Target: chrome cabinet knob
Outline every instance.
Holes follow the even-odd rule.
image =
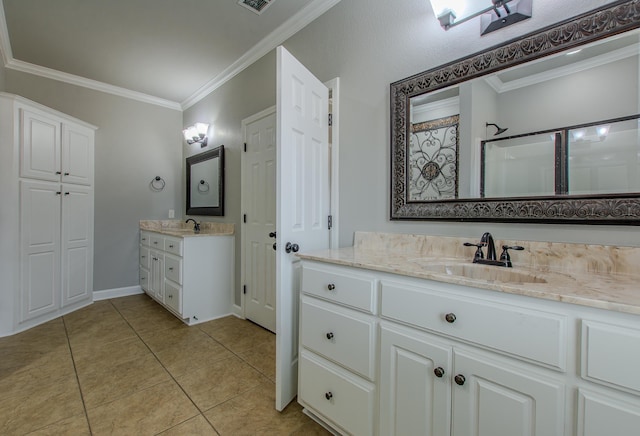
[[[335,290],[335,285],[333,284],[328,284],[327,287],[328,290],[331,291]]]
[[[330,391],[325,393],[325,397],[327,400],[331,400],[333,396],[332,391],[331,393]]]
[[[332,332],[328,332],[326,335],[326,337],[329,341],[330,340],[334,338],[334,334]]]
[[[287,242],[285,246],[285,249],[286,253],[291,253],[291,252],[295,253],[299,251],[299,247],[298,244]]]
[[[445,372],[443,368],[441,367],[437,367],[434,369],[434,373],[436,377],[441,378],[444,376]]]
[[[461,374],[459,374],[454,377],[454,382],[460,386],[464,385],[466,381],[466,378]]]
[[[454,323],[456,320],[456,315],[453,313],[449,313],[445,315],[445,320],[449,323]]]

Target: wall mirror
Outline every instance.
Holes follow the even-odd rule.
[[[220,146],[212,150],[190,157],[186,159],[186,215],[199,215],[220,216],[224,216],[224,146]]]
[[[567,223],[640,224],[640,132],[638,118],[640,111],[640,4],[633,1],[617,1],[606,6],[451,63],[410,77],[391,84],[391,219]]]

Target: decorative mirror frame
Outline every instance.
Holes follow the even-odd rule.
[[[224,216],[224,159],[224,146],[222,145],[214,149],[200,154],[197,154],[186,159],[186,215]],[[215,207],[191,207],[191,166],[198,163],[215,158],[219,158],[218,181],[219,206]]]
[[[390,220],[414,220],[526,222],[580,224],[609,224],[640,225],[640,193],[621,194],[482,199],[473,198],[433,201],[416,203],[408,201],[406,155],[408,146],[410,98],[419,95],[447,87],[569,49],[632,30],[640,28],[640,3],[633,0],[621,0],[461,59],[390,84],[391,110],[391,161]]]

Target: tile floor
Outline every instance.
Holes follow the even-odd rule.
[[[275,335],[247,321],[230,316],[191,327],[186,326],[145,294],[97,302],[85,308],[22,333],[0,339],[0,435],[7,435],[224,435],[326,435],[326,431],[302,413],[300,406],[294,401],[280,414],[275,409]]]

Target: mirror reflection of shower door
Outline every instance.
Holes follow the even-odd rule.
[[[244,267],[243,280],[246,287],[245,302],[245,317],[275,333],[276,327],[276,313],[275,266],[276,253],[272,246],[277,240],[269,235],[276,230],[276,197],[275,193],[276,181],[276,116],[274,107],[245,120],[245,133],[246,151],[243,155],[244,164],[243,175],[243,209],[246,216],[246,222],[243,226],[243,260]]]

